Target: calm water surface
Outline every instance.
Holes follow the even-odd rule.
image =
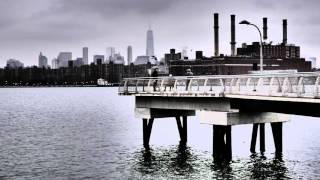
[[[180,147],[178,131],[174,119],[156,119],[154,124],[150,142],[151,150],[146,152],[142,145],[142,120],[134,118],[134,97],[118,97],[116,88],[18,88],[16,89],[0,89],[0,179],[83,179],[87,178],[96,179],[284,179],[288,178],[297,179],[320,179],[320,119],[300,116],[292,116],[291,121],[284,125],[284,152],[282,160],[276,159],[273,154],[274,148],[270,126],[266,125],[266,154],[251,154],[249,150],[252,126],[248,125],[235,126],[232,130],[233,159],[230,163],[222,162],[215,162],[211,156],[212,148],[212,126],[201,124],[196,117],[188,119],[188,147]]]

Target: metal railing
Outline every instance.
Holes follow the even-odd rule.
[[[127,78],[123,80],[119,87],[119,95],[148,95],[171,96],[224,96],[229,94],[234,95],[247,95],[270,96],[292,97],[313,98],[319,98],[320,96],[319,88],[320,78],[320,73],[314,72],[306,72],[304,73],[276,73],[256,74],[234,75],[223,75],[201,76],[190,76],[160,77],[154,78],[150,77],[136,78]]]

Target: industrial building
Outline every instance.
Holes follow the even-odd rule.
[[[214,17],[214,56],[210,57],[204,57],[202,51],[195,51],[196,58],[193,60],[181,60],[181,53],[176,53],[174,49],[170,49],[170,53],[165,54],[165,62],[169,67],[169,73],[176,76],[185,75],[185,70],[190,68],[195,75],[217,75],[240,74],[246,74],[250,71],[260,69],[260,58],[260,46],[259,42],[254,42],[250,45],[243,44],[241,48],[237,48],[237,52],[235,52],[236,46],[235,37],[235,15],[231,15],[231,56],[226,56],[219,53],[219,14],[215,12]],[[291,44],[287,44],[287,20],[283,19],[283,40],[281,44],[274,45],[263,42],[263,69],[268,70],[280,70],[295,69],[298,71],[302,71],[306,72],[311,71],[311,63],[300,57],[300,47]],[[263,39],[267,40],[267,18],[263,18]]]

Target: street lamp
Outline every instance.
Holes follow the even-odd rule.
[[[260,36],[260,70],[261,74],[263,70],[263,52],[262,48],[263,50],[262,44],[263,46],[262,41],[262,37],[260,29],[256,25],[249,22],[245,20],[242,21],[238,24],[243,24],[250,25],[254,26],[258,31]]]

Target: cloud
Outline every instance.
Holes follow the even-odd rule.
[[[50,57],[56,56],[60,50],[71,49],[81,49],[82,45],[89,46],[90,50],[99,49],[104,49],[108,46],[118,46],[124,55],[126,45],[133,45],[135,55],[139,55],[145,52],[145,33],[150,22],[154,31],[156,54],[161,57],[170,48],[179,48],[185,46],[199,50],[204,50],[206,55],[212,55],[213,43],[213,12],[220,12],[220,45],[221,53],[230,53],[230,14],[236,14],[236,21],[246,19],[260,26],[262,22],[262,17],[268,17],[269,35],[270,40],[277,42],[281,41],[282,31],[281,19],[288,18],[288,39],[301,47],[303,53],[303,47],[311,44],[319,48],[315,42],[319,41],[320,14],[318,12],[320,1],[314,0],[303,1],[297,0],[245,0],[241,1],[225,0],[118,0],[2,0],[0,8],[0,58],[1,64],[13,55],[13,49],[20,48],[14,55],[22,60],[35,58],[41,49]],[[238,45],[244,42],[256,41],[256,32],[252,29],[237,25],[236,30],[236,40]],[[310,54],[318,52],[309,51]]]
[[[64,1],[66,0],[62,0],[57,2],[57,6],[56,4],[54,8],[53,7],[51,12],[60,13],[69,13],[78,15],[81,14],[99,14],[100,16],[105,18],[121,16],[130,13],[142,15],[149,15],[160,14],[164,11],[169,8],[173,5],[181,1],[182,0],[160,0],[162,1],[156,0],[70,0]]]

